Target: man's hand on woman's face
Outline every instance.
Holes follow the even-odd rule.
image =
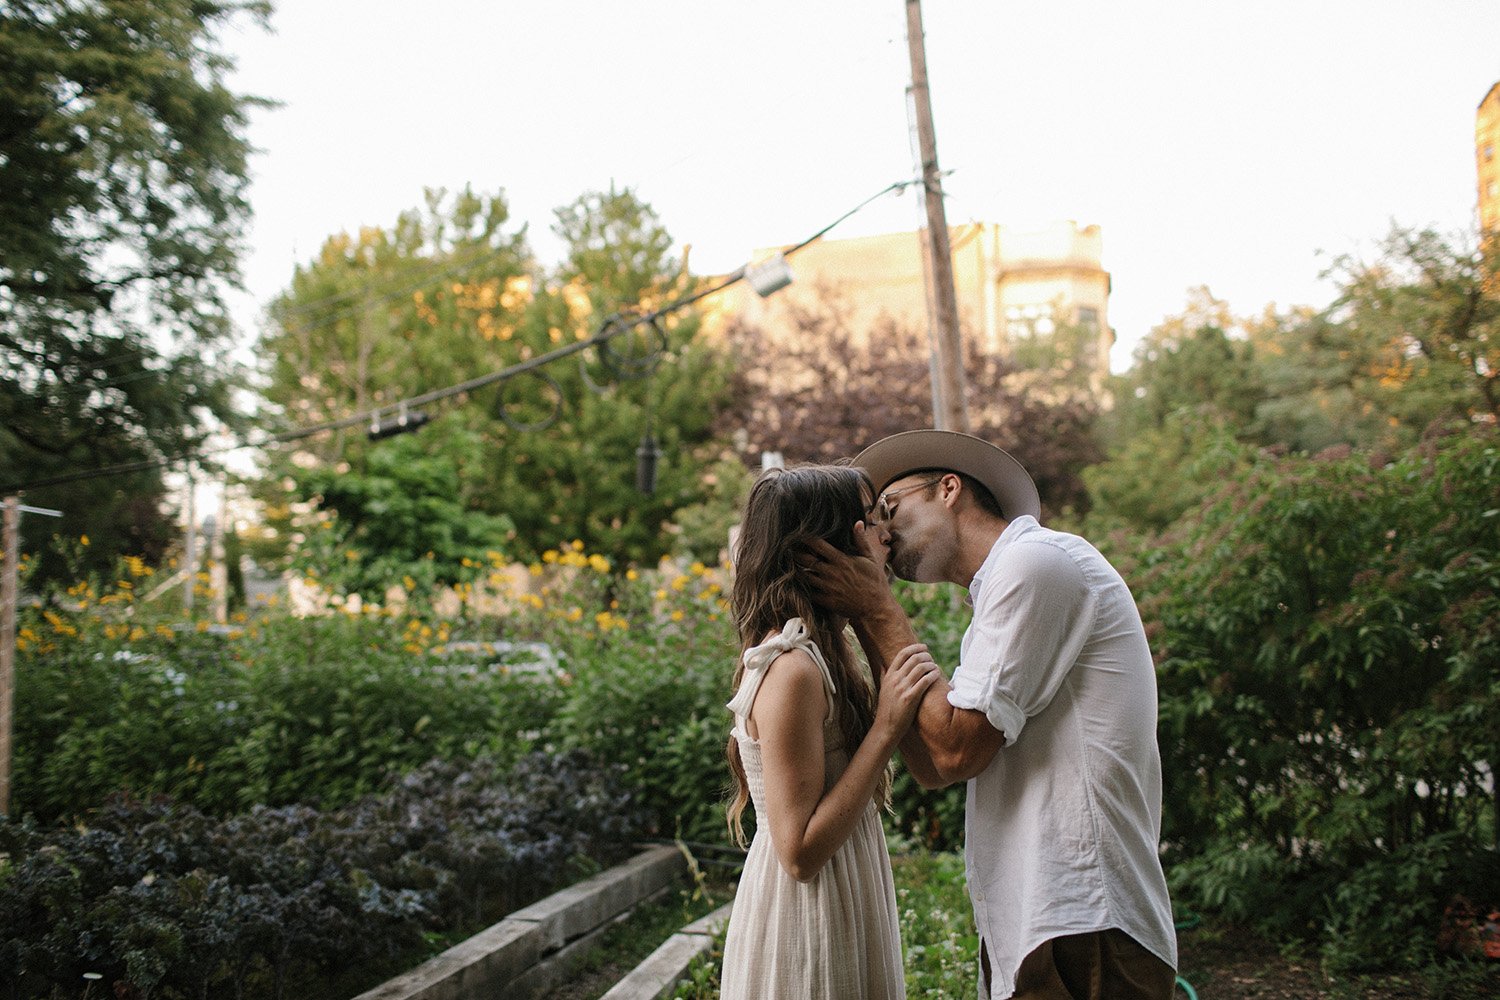
[[[846,555],[823,540],[813,540],[797,556],[798,572],[808,586],[816,602],[826,609],[849,618],[859,618],[879,608],[890,596],[888,574],[885,562],[888,551],[879,528],[868,528],[861,522],[855,526],[855,538],[859,555]]]

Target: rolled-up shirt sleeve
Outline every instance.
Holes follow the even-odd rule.
[[[1028,719],[1047,707],[1081,652],[1091,628],[1098,601],[1079,568],[1062,548],[1044,541],[1019,540],[1007,547],[978,592],[972,621],[960,664],[953,674],[948,700],[955,708],[980,710],[1010,745],[1017,740]]]

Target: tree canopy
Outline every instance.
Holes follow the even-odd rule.
[[[726,334],[736,354],[736,404],[721,417],[720,432],[736,442],[742,455],[757,466],[760,451],[781,452],[786,461],[830,462],[849,457],[888,434],[932,425],[932,386],[925,333],[885,318],[866,329],[852,326],[837,290],[827,289],[810,307],[789,303],[787,329],[776,330],[734,321]],[[1087,503],[1079,471],[1104,456],[1093,433],[1099,402],[1067,372],[1060,378],[1018,368],[1008,359],[978,350],[973,337],[966,339],[965,365],[972,432],[1003,447],[1023,463],[1036,481],[1045,506],[1053,512]]]
[[[452,471],[461,472],[462,489],[443,486],[444,503],[433,507],[465,546],[437,546],[436,580],[456,580],[475,546],[526,561],[574,539],[622,561],[651,562],[672,548],[673,512],[702,502],[709,488],[699,464],[724,398],[727,373],[722,355],[698,342],[696,317],[677,309],[646,323],[651,310],[692,291],[696,284],[667,253],[672,241],[649,206],[627,189],[587,193],[557,212],[556,233],[565,241],[566,258],[550,272],[535,261],[521,229],[510,229],[504,194],[429,192],[425,207],[402,214],[394,227],[333,236],[269,310],[273,322],[261,342],[269,368],[267,395],[296,426],[347,416],[524,363],[590,338],[612,321],[623,329],[607,343],[465,394],[462,405],[438,406],[420,439],[432,463],[402,487],[420,492]],[[290,511],[287,500],[312,500],[357,528],[356,548],[403,529],[377,523],[401,513],[391,504],[367,502],[389,493],[393,467],[386,455],[411,452],[402,440],[370,443],[358,427],[312,440],[290,459],[278,459],[272,483],[291,483],[291,494],[270,499]],[[654,493],[637,491],[637,452],[649,430],[661,450]],[[476,515],[493,531],[487,547],[472,538]]]
[[[93,3],[17,0],[0,7],[0,359],[0,461],[12,486],[122,463],[181,456],[198,444],[214,421],[231,419],[232,367],[225,361],[230,331],[224,293],[238,278],[241,233],[247,220],[247,115],[258,102],[225,86],[230,61],[217,47],[217,33],[236,18],[265,19],[268,3],[203,0],[110,0]],[[158,471],[29,492],[29,502],[65,508],[64,533],[92,535],[95,565],[122,550],[147,551],[161,534]],[[48,532],[59,526],[32,522]]]

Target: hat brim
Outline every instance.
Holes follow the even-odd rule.
[[[853,460],[853,464],[867,472],[879,493],[895,480],[914,472],[930,469],[951,470],[969,475],[989,489],[999,504],[1005,517],[1012,520],[1026,514],[1040,519],[1040,498],[1034,482],[1021,464],[1003,450],[977,437],[959,432],[940,430],[914,430],[887,437],[866,448]]]

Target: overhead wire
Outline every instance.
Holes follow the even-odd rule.
[[[323,433],[368,424],[382,414],[408,410],[469,392],[530,372],[558,360],[603,344],[642,324],[653,324],[661,317],[731,287],[746,277],[748,266],[741,266],[715,283],[652,310],[609,317],[591,337],[483,375],[340,418],[278,432],[267,432],[258,440],[244,440],[222,447],[195,449],[189,453],[130,462],[0,486],[0,494],[76,482],[104,476],[128,474],[211,457],[249,448],[264,448],[282,445]],[[795,254],[874,201],[887,194],[921,184],[920,179],[905,179],[891,184],[867,198],[807,238],[783,251],[783,255]]]
[[[321,328],[371,307],[396,300],[416,290],[481,266],[507,253],[510,247],[488,247],[482,251],[449,263],[441,269],[373,295],[366,289],[340,293],[306,303],[297,303],[289,307],[289,311],[298,314],[309,313],[326,306],[353,299],[351,304],[328,315],[322,316],[313,324],[295,323],[296,330],[304,331]],[[162,377],[168,373],[168,369],[142,369],[99,380],[83,381],[73,385],[59,385],[49,394],[60,399],[74,399],[124,386],[147,379]],[[81,369],[101,373],[124,364],[156,359],[171,360],[149,345],[129,345],[129,354],[97,362],[78,362]]]

